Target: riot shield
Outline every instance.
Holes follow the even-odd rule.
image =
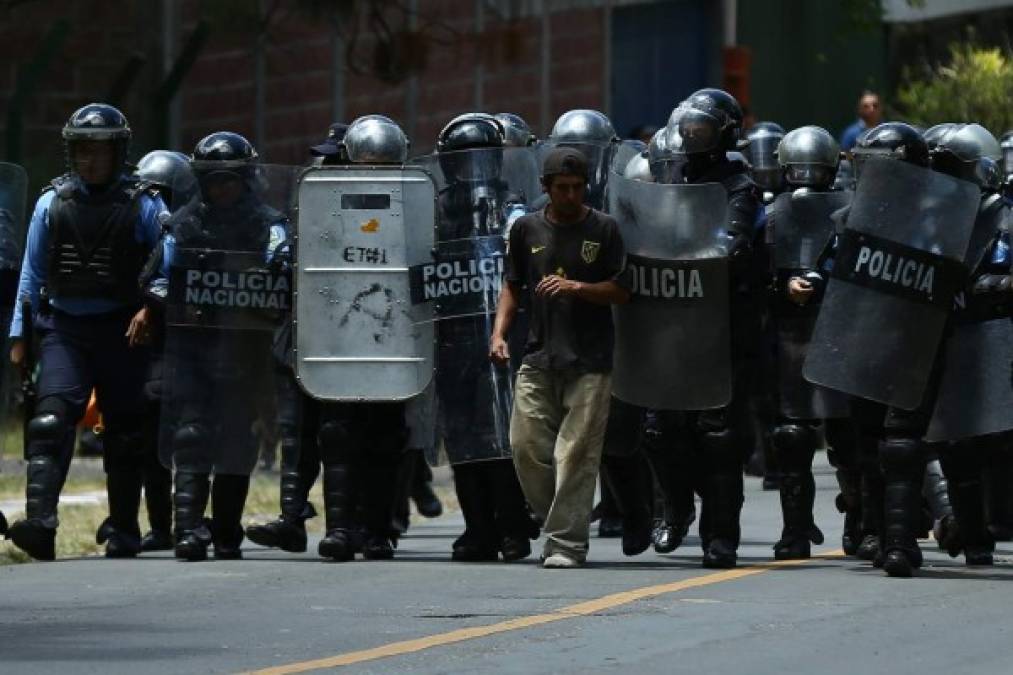
[[[615,345],[612,381],[613,394],[622,401],[638,406],[666,410],[705,410],[728,405],[733,391],[730,336],[730,303],[727,216],[727,195],[721,184],[657,184],[631,180],[614,173],[610,176],[609,212],[618,222],[635,280],[630,303],[614,307]]]
[[[848,192],[822,192],[797,191],[779,195],[774,201],[768,227],[768,241],[772,247],[772,256],[780,288],[785,288],[790,278],[804,271],[815,269],[820,256],[828,247],[835,232],[835,224],[831,216],[850,203],[852,194]],[[803,378],[802,371],[815,321],[815,308],[808,312],[786,307],[779,302],[775,317],[777,348],[777,379],[780,414],[793,419],[821,419],[845,417],[850,414],[849,398],[844,394],[811,384]]]
[[[538,185],[538,162],[533,148],[471,149],[419,158],[412,161],[428,169],[436,178],[439,191],[436,242],[430,261],[412,268],[412,303],[430,305],[437,332],[437,370],[435,375],[439,433],[449,460],[453,464],[509,457],[509,420],[512,407],[515,367],[498,367],[489,361],[488,350],[505,263],[506,239],[512,222],[524,209]],[[526,321],[520,317],[511,334],[512,352],[520,358]]]
[[[1007,317],[993,320],[956,325],[945,344],[944,365],[932,418],[925,437],[929,442],[947,442],[1013,430],[1013,331],[1013,324]]]
[[[922,399],[956,291],[963,286],[968,272],[964,263],[980,197],[978,186],[900,161],[873,159],[865,166],[839,243],[834,265],[805,363],[804,376],[808,381],[848,394],[908,410],[917,409]]]
[[[291,310],[291,281],[286,242],[297,167],[262,165],[250,170],[198,173],[202,189],[190,202],[173,209],[164,266],[169,284],[165,304],[165,335],[162,406],[160,425],[160,458],[164,464],[183,471],[245,475],[253,471],[258,455],[257,429],[275,424],[275,359],[272,351],[274,332]]]
[[[295,281],[295,372],[302,389],[313,398],[336,401],[401,401],[419,395],[432,379],[434,364],[434,335],[431,320],[432,304],[411,302],[410,270],[431,260],[435,228],[435,185],[430,175],[418,167],[345,166],[308,168],[299,178]]]
[[[27,223],[27,174],[21,166],[0,161],[0,320],[6,337],[11,321],[15,303]],[[0,418],[5,422],[0,437],[0,456],[8,443],[15,443],[22,435],[22,419],[32,411],[18,412],[20,398],[19,391],[20,383],[18,370],[11,365],[9,359],[4,358],[0,370]],[[5,354],[10,352],[10,339],[5,339]]]
[[[814,269],[819,257],[827,247],[836,230],[831,215],[850,204],[852,197],[852,192],[821,192],[795,191],[778,195],[773,204],[769,242],[773,245],[775,268],[781,270]]]

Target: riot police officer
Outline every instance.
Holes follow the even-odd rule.
[[[38,560],[54,559],[58,499],[71,459],[72,445],[68,442],[94,388],[105,418],[105,464],[110,512],[106,555],[112,557],[135,556],[140,549],[140,534],[137,518],[143,451],[141,427],[146,351],[138,346],[148,338],[150,328],[147,308],[143,308],[137,282],[142,266],[160,237],[158,214],[166,208],[154,189],[130,176],[125,167],[131,131],[124,114],[110,105],[93,103],[76,110],[63,129],[69,172],[53,181],[38,200],[32,217],[17,297],[30,299],[34,317],[24,316],[19,302],[15,305],[10,334],[15,339],[10,359],[20,365],[25,357],[24,322],[34,320],[41,347],[37,407],[27,427],[27,459],[26,518],[12,524],[9,535],[16,545]]]
[[[145,455],[143,474],[144,494],[150,529],[141,539],[141,551],[173,550],[174,545],[172,534],[172,475],[170,470],[161,464],[158,453],[158,436],[162,390],[164,333],[154,329],[147,380],[144,387],[144,398],[146,407],[144,429]],[[136,177],[157,187],[165,203],[177,207],[189,203],[199,188],[187,157],[183,153],[164,150],[154,150],[142,157],[135,171]],[[162,247],[157,245],[141,276],[141,286],[147,285],[160,270],[162,261]],[[152,311],[162,309],[156,304],[152,304]],[[155,326],[164,317],[157,317]]]
[[[948,338],[943,350],[939,392],[925,438],[940,458],[946,489],[957,527],[944,521],[936,539],[952,556],[963,550],[967,565],[991,565],[994,540],[987,526],[983,477],[990,472],[994,459],[1008,453],[1013,431],[1013,415],[1008,412],[1013,401],[1013,389],[1006,368],[1013,353],[1013,326],[1010,322],[1010,262],[1008,220],[1009,208],[1000,193],[1002,178],[1000,145],[988,131],[976,124],[953,124],[940,133],[929,154],[932,169],[978,184],[983,192],[967,259],[972,272],[968,282],[955,301]],[[934,473],[939,473],[939,462],[930,463]]]
[[[307,546],[306,520],[316,516],[316,511],[308,496],[320,473],[321,463],[317,435],[319,425],[318,404],[300,391],[292,373],[292,331],[291,316],[278,330],[275,342],[275,355],[279,363],[277,377],[278,424],[281,449],[280,476],[280,516],[273,521],[247,527],[246,534],[251,541],[261,546],[276,547],[289,552],[304,552]],[[347,150],[342,142],[349,126],[341,122],[330,125],[326,139],[309,149],[314,164],[321,166],[336,166],[348,163]]]
[[[701,493],[703,505],[700,522],[701,543],[704,551],[703,564],[707,567],[730,567],[735,565],[740,534],[739,517],[743,499],[742,465],[746,452],[737,420],[741,417],[744,394],[741,379],[731,375],[732,394],[728,404],[714,409],[654,410],[647,415],[644,431],[644,441],[662,489],[668,493],[670,503],[688,508],[693,500],[684,498],[689,488],[695,486]],[[749,349],[749,341],[755,341],[755,334],[739,319],[747,315],[750,295],[750,253],[759,202],[759,194],[744,162],[730,160],[726,154],[737,147],[742,127],[742,111],[737,101],[725,91],[714,89],[703,89],[693,94],[673,112],[674,125],[669,125],[668,136],[679,135],[685,156],[682,172],[685,182],[694,184],[719,183],[727,195],[727,222],[722,229],[721,251],[730,261],[729,277],[730,353],[719,356],[737,364]],[[676,523],[688,523],[691,513],[680,513],[672,520]],[[688,485],[686,475],[693,476]]]
[[[830,425],[831,461],[836,468],[846,515],[845,532],[848,548],[855,537],[857,486],[854,469],[853,448],[846,435],[847,417],[850,413],[848,397],[809,384],[802,379],[802,364],[819,307],[819,298],[812,297],[813,284],[821,280],[816,269],[818,257],[834,235],[835,226],[832,215],[847,204],[851,193],[831,192],[840,159],[840,148],[831,134],[820,127],[806,126],[787,133],[776,148],[776,157],[788,190],[767,207],[767,241],[770,247],[773,273],[771,307],[774,320],[777,350],[776,387],[779,415],[771,434],[781,476],[779,488],[784,527],[780,540],[774,545],[775,559],[809,558],[811,543],[822,543],[823,537],[812,516],[816,488],[811,466],[819,440],[819,426],[822,420],[846,418],[840,424]]]
[[[264,202],[264,192],[274,177],[266,173],[252,144],[239,134],[225,131],[210,134],[196,144],[191,162],[201,190],[195,199],[172,215],[170,232],[163,242],[163,273],[156,286],[166,287],[166,343],[160,454],[164,463],[175,467],[176,558],[189,561],[205,560],[209,540],[218,559],[241,559],[242,527],[240,521],[257,455],[252,425],[273,397],[270,362],[272,332],[288,302],[287,263],[287,218]],[[230,291],[225,279],[242,280],[244,292]],[[209,527],[203,517],[210,497],[214,514]],[[289,175],[277,177],[283,184]]]
[[[863,134],[852,151],[859,185],[854,202],[846,213],[845,226],[830,249],[833,269],[805,363],[805,378],[814,383],[852,395],[852,415],[859,431],[860,452],[864,462],[862,505],[871,522],[863,522],[864,538],[857,554],[870,557],[891,576],[908,576],[923,562],[917,539],[922,520],[922,488],[926,463],[925,431],[931,417],[940,375],[937,353],[954,293],[967,275],[963,262],[981,195],[976,185],[928,171],[929,148],[917,130],[903,123],[884,123]],[[894,261],[903,259],[908,275],[883,277],[879,262],[892,252]],[[916,285],[910,270],[918,269],[921,283]],[[934,226],[937,222],[947,222],[945,230]],[[866,263],[877,257],[871,269]]]
[[[465,531],[453,544],[452,558],[457,561],[490,561],[502,556],[505,561],[523,558],[530,554],[530,540],[535,533],[509,452],[508,423],[512,397],[513,370],[492,366],[487,359],[487,347],[495,311],[495,296],[478,293],[445,298],[439,311],[447,317],[438,323],[436,390],[439,404],[439,427],[454,474],[455,488],[465,521]],[[514,174],[531,180],[531,191],[537,186],[537,164],[530,148],[506,148],[506,135],[502,124],[489,115],[465,114],[451,121],[438,135],[434,168],[442,177],[439,196],[438,249],[460,242],[478,255],[486,255],[485,248],[502,248],[510,220],[525,211],[523,204],[531,194],[505,180],[508,151],[518,160]],[[455,313],[456,305],[468,308]]]
[[[399,492],[399,472],[402,466],[415,458],[406,452],[409,433],[406,423],[404,403],[370,402],[366,403],[322,403],[318,405],[317,441],[322,462],[326,533],[318,547],[319,555],[338,561],[351,560],[359,547],[366,559],[388,559],[393,557],[397,533],[393,529],[392,521]],[[348,128],[341,143],[351,164],[384,165],[401,165],[407,160],[408,139],[396,123],[382,116],[371,115],[356,119]],[[364,532],[363,541],[357,542],[357,506],[361,506],[361,522]]]

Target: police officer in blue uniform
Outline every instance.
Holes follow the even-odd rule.
[[[24,321],[34,320],[40,344],[37,408],[27,425],[26,453],[27,457],[26,517],[10,526],[9,538],[34,559],[54,559],[58,500],[71,461],[72,445],[68,441],[95,388],[105,421],[105,458],[110,516],[106,530],[106,556],[131,557],[141,549],[137,514],[143,462],[141,436],[142,391],[147,354],[142,346],[149,334],[148,311],[142,306],[137,277],[160,235],[158,216],[166,208],[157,192],[125,171],[131,130],[123,113],[111,106],[95,102],[75,111],[63,129],[69,172],[51,182],[37,202],[30,223],[17,299],[30,298],[33,317],[24,317],[18,301],[9,333],[14,340],[10,359],[19,366],[25,361]]]

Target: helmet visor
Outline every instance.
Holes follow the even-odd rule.
[[[702,111],[690,109],[685,111],[678,123],[678,128],[682,141],[683,151],[687,154],[696,154],[712,152],[720,148],[720,122],[714,117]]]

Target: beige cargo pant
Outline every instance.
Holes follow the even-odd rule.
[[[516,379],[510,429],[510,439],[516,471],[525,496],[537,515],[545,521],[543,529],[547,538],[543,553],[546,558],[558,552],[582,562],[586,559],[589,541],[590,521],[608,414],[610,397],[610,373],[581,374],[539,369],[523,364]]]

